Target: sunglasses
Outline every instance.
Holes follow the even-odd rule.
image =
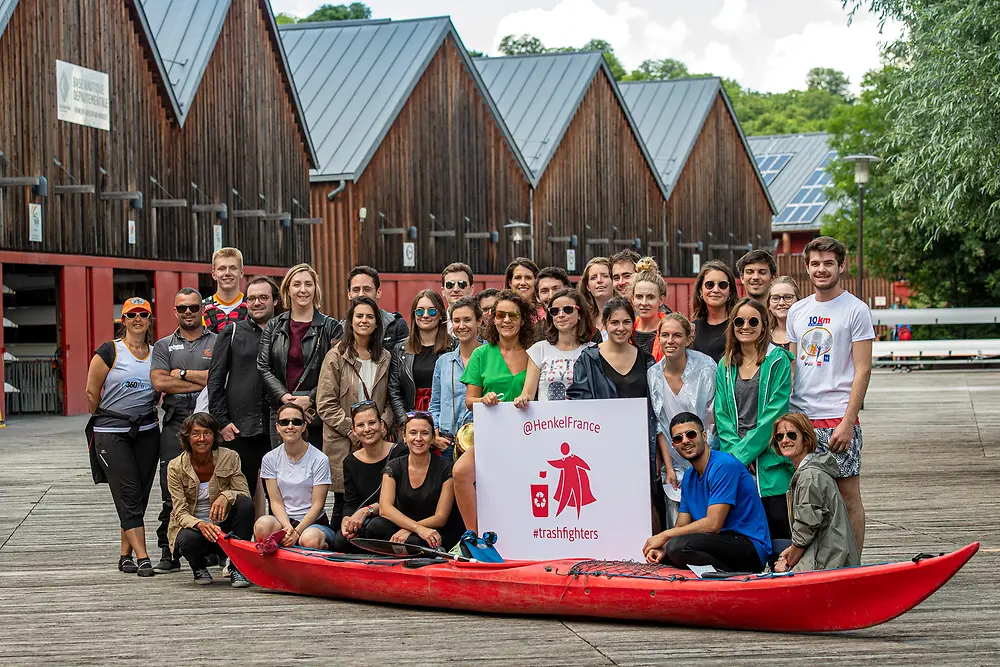
[[[747,319],[741,317],[737,317],[733,319],[733,324],[735,328],[742,328],[748,324],[750,328],[757,328],[760,324],[760,319],[756,317],[752,317],[747,320]]]
[[[793,295],[771,295],[769,298],[770,303],[776,304],[782,302],[789,303],[793,303],[796,301],[796,297]]]
[[[729,289],[730,285],[729,281],[724,280],[718,282],[707,280],[703,283],[704,288],[708,290],[713,290],[717,285],[720,290],[725,290]]]
[[[415,317],[424,317],[426,313],[426,315],[430,317],[436,317],[439,311],[435,308],[427,308],[429,309],[422,308],[418,308],[414,310]]]
[[[152,316],[150,313],[143,311],[132,311],[134,312],[125,313],[121,316],[125,319],[136,319],[134,318],[148,319]]]
[[[175,306],[176,312],[180,314],[189,313],[193,313],[201,311],[201,304],[196,304],[194,305],[181,305]]]
[[[518,311],[507,311],[495,310],[494,316],[496,320],[501,320],[509,319],[515,321],[521,319],[521,313]]]
[[[464,280],[459,280],[457,281],[445,281],[444,285],[446,289],[454,289],[456,286],[460,289],[465,289],[469,285],[468,281]]]
[[[284,418],[276,420],[279,426],[286,427],[290,425],[299,426],[304,425],[305,421],[301,418]]]
[[[350,410],[354,412],[360,409],[370,407],[374,407],[376,403],[372,400],[362,400],[352,404]]]
[[[416,410],[406,413],[405,417],[407,422],[414,418],[422,418],[428,421],[433,424],[433,417],[429,412],[425,411]]]
[[[548,312],[551,317],[556,317],[560,312],[567,315],[572,314],[580,308],[576,305],[565,305],[567,306],[557,307],[553,306],[548,309]]]
[[[779,432],[775,434],[774,438],[776,442],[780,442],[786,439],[791,442],[794,442],[798,440],[798,433],[794,431],[785,433]]]
[[[689,430],[682,433],[673,434],[671,439],[674,444],[679,444],[685,440],[685,438],[688,440],[695,440],[698,435],[698,431],[694,430]]]

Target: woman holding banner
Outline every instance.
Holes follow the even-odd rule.
[[[474,350],[460,381],[467,386],[466,405],[470,411],[477,402],[490,408],[502,402],[512,402],[522,393],[529,361],[527,351],[534,341],[531,320],[534,311],[527,301],[511,290],[504,290],[498,295],[492,324],[486,331],[487,344],[479,346]],[[456,463],[454,470],[456,502],[467,529],[478,531],[477,504],[475,486],[475,458],[473,445]]]
[[[714,440],[714,420],[713,407],[715,396],[716,363],[708,356],[688,348],[693,340],[693,331],[690,323],[684,315],[675,312],[664,316],[657,328],[657,342],[664,356],[657,364],[648,369],[647,376],[652,406],[657,421],[656,438],[659,457],[665,464],[666,528],[672,528],[679,512],[681,482],[686,471],[692,466],[676,452],[669,439],[670,433],[669,425],[674,416],[682,412],[690,412],[702,419],[710,441]]]
[[[599,345],[584,349],[575,363],[573,382],[566,394],[570,400],[628,398],[646,398],[648,409],[648,431],[649,461],[652,503],[658,517],[654,515],[654,529],[660,524],[659,517],[665,517],[665,506],[656,463],[656,420],[651,407],[647,371],[655,363],[653,357],[635,345],[632,337],[635,318],[635,313],[631,301],[619,296],[611,299],[605,304],[602,314],[602,322],[608,338]]]

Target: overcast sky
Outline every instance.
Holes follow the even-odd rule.
[[[876,19],[866,14],[857,16],[851,26],[839,0],[491,0],[368,0],[375,18],[411,18],[423,16],[450,15],[467,48],[496,55],[499,42],[507,34],[532,33],[549,46],[581,46],[593,37],[608,40],[628,70],[646,59],[671,57],[684,62],[693,73],[709,72],[738,80],[745,87],[774,93],[804,87],[806,74],[811,67],[832,67],[846,72],[856,92],[865,72],[879,66],[879,44],[898,35],[898,28],[889,27],[880,35]],[[303,16],[322,4],[324,0],[271,0],[274,11]]]

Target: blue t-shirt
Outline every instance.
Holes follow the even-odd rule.
[[[706,518],[708,506],[715,504],[726,504],[731,506],[721,530],[736,532],[749,538],[753,543],[763,566],[767,563],[772,548],[766,516],[753,478],[745,466],[733,455],[717,450],[712,450],[705,472],[702,476],[693,467],[684,475],[681,486],[681,498],[679,512],[690,514],[694,521]]]

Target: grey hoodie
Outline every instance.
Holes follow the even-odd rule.
[[[835,477],[839,472],[838,465],[833,455],[827,452],[814,452],[803,459],[791,479],[789,491],[791,501],[790,514],[793,544],[806,550],[793,569],[798,572],[860,565],[860,555],[849,522],[846,506],[840,494]]]

